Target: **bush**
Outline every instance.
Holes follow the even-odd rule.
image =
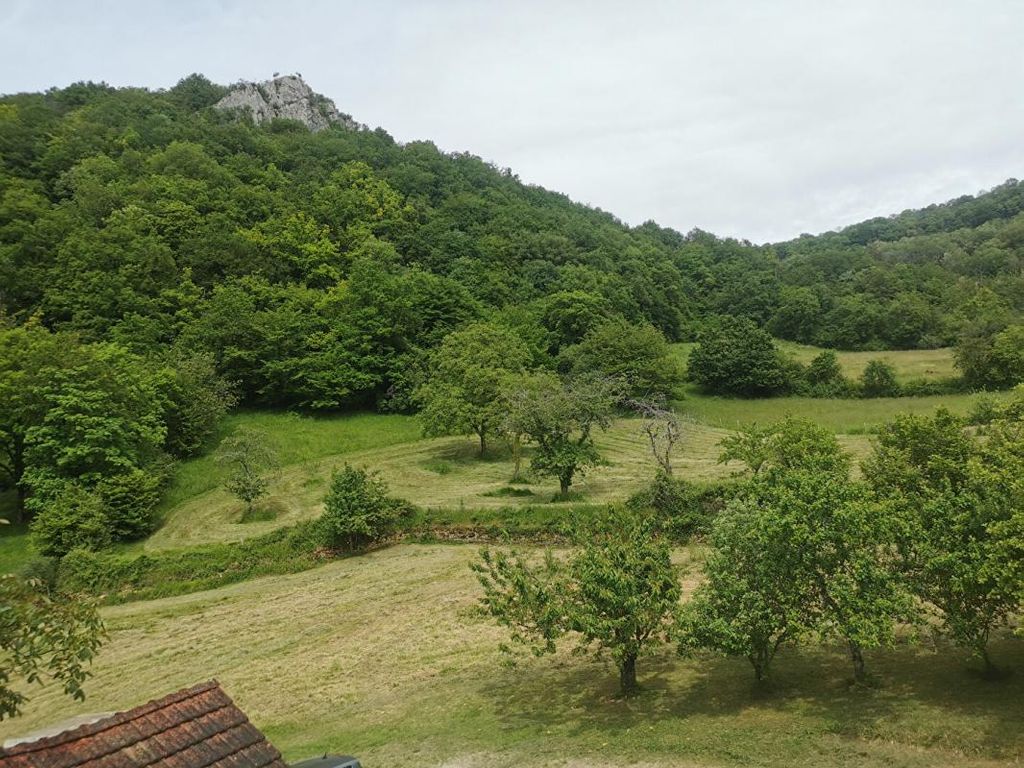
[[[36,514],[30,526],[31,540],[37,551],[44,556],[59,558],[78,548],[90,550],[103,548],[111,543],[111,533],[103,503],[98,493],[87,490],[79,486],[67,483],[61,493],[57,494]]]
[[[155,523],[154,510],[160,499],[160,492],[164,477],[159,473],[135,469],[126,473],[106,478],[97,485],[96,492],[101,499],[111,541],[127,541],[141,538],[152,532]]]
[[[866,367],[861,377],[861,388],[863,396],[867,398],[886,397],[895,397],[900,395],[900,388],[897,381],[894,367],[890,364],[883,360],[876,359],[868,362]]]
[[[376,475],[347,464],[342,470],[333,475],[330,489],[325,499],[325,511],[317,523],[322,545],[332,549],[345,548],[352,550],[383,540],[395,533],[404,519],[408,517],[411,510],[407,503],[389,496],[387,485]]]
[[[767,396],[782,393],[789,389],[790,383],[785,363],[777,349],[771,336],[747,319],[725,317],[703,332],[689,358],[688,371],[689,378],[703,389],[712,393],[748,396]]]
[[[854,393],[854,388],[852,384],[843,374],[839,363],[837,354],[831,350],[826,350],[814,358],[803,373],[804,393],[809,396],[822,398],[837,397],[851,397]]]
[[[627,502],[627,506],[634,510],[650,510],[656,513],[665,531],[674,541],[688,542],[693,536],[705,533],[710,529],[712,521],[734,494],[737,483],[696,484],[659,472],[651,484],[631,497]]]

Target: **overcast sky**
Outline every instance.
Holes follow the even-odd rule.
[[[471,151],[536,183],[612,212],[632,225],[651,219],[685,232],[694,227],[760,242],[831,229],[857,221],[980,191],[1024,172],[1024,0],[904,2],[900,0],[693,2],[554,0],[329,1],[177,0],[173,2],[0,0],[0,92],[32,91],[88,79],[119,85],[167,87],[196,70],[221,83],[295,72],[361,122],[383,127],[399,140],[430,139],[444,150]]]

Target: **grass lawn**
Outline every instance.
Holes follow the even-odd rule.
[[[942,379],[954,377],[958,373],[955,367],[952,348],[942,348],[929,350],[872,351],[868,352],[837,351],[838,361],[845,376],[854,379],[858,379],[869,361],[875,359],[883,359],[894,366],[898,380],[902,382],[915,379]],[[776,340],[776,344],[782,352],[806,365],[825,349],[824,348],[780,340]],[[674,343],[672,347],[678,359],[685,365],[695,343]]]
[[[1000,682],[985,682],[968,672],[962,653],[905,648],[869,654],[868,663],[880,680],[876,689],[850,688],[848,664],[839,649],[787,650],[778,658],[774,691],[755,695],[747,662],[707,657],[680,660],[668,648],[638,664],[643,694],[628,702],[615,699],[616,677],[611,665],[569,655],[524,659],[514,668],[504,667],[496,647],[506,634],[477,612],[479,589],[466,565],[477,550],[464,545],[403,545],[293,575],[260,579],[207,592],[103,609],[110,635],[96,662],[84,704],[62,696],[56,687],[34,688],[24,717],[0,724],[2,739],[75,714],[125,709],[184,686],[214,677],[290,760],[331,751],[355,754],[369,766],[476,768],[595,765],[611,762],[647,766],[931,767],[1020,765],[1024,752],[1024,641],[1000,638],[992,649],[999,663],[1014,667],[1016,674]]]
[[[676,403],[677,410],[689,416],[697,422],[722,429],[732,429],[754,422],[766,424],[790,415],[808,418],[841,434],[862,434],[874,431],[878,426],[902,413],[931,414],[941,406],[958,415],[966,415],[981,394],[959,394],[896,398],[849,399],[793,397],[754,399],[730,398],[704,395],[690,387],[685,399]],[[1010,397],[1011,393],[989,393],[988,397],[998,400]]]
[[[379,471],[395,494],[426,510],[428,521],[432,510],[454,511],[467,518],[474,510],[491,511],[508,508],[526,509],[542,504],[541,517],[552,507],[564,509],[576,503],[589,504],[623,500],[643,486],[654,475],[654,465],[638,420],[623,419],[595,438],[607,462],[586,473],[572,488],[579,494],[577,502],[550,504],[558,489],[557,481],[547,478],[509,487],[508,481],[514,472],[510,455],[497,444],[484,459],[478,458],[476,439],[463,437],[423,439],[316,458],[283,467],[272,482],[270,496],[262,503],[272,519],[241,523],[242,504],[215,485],[165,511],[163,526],[143,544],[149,550],[240,539],[319,515],[332,471],[346,462]],[[709,479],[729,474],[734,469],[716,464],[725,430],[692,423],[676,463],[679,475],[691,479]],[[191,477],[195,472],[193,464],[208,465],[206,458],[184,465],[182,471]],[[287,422],[277,425],[282,431],[291,428]],[[530,450],[525,450],[524,466],[528,461]]]

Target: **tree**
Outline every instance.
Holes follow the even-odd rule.
[[[789,385],[786,369],[771,337],[749,320],[724,317],[702,332],[689,357],[688,368],[689,378],[710,393],[746,396],[767,396],[785,391]]]
[[[423,406],[420,415],[426,435],[461,433],[478,435],[481,457],[486,450],[488,436],[498,431],[501,425],[500,388],[503,380],[509,373],[524,371],[530,360],[528,348],[511,331],[486,323],[477,323],[447,336],[438,351],[431,359],[429,380],[418,391],[416,397]]]
[[[0,329],[0,469],[6,480],[17,492],[17,522],[23,516],[29,488],[25,481],[27,442],[30,429],[41,425],[46,413],[46,404],[41,392],[54,369],[62,365],[73,343],[71,339],[52,334],[35,323],[16,328]]]
[[[666,408],[663,402],[648,400],[633,400],[628,404],[643,417],[642,431],[647,438],[652,456],[657,464],[659,472],[671,477],[673,473],[672,456],[674,450],[683,437],[682,425],[678,416],[673,410]]]
[[[168,403],[165,419],[167,427],[165,448],[175,456],[184,457],[195,455],[207,444],[221,420],[236,401],[234,387],[217,373],[213,357],[208,352],[189,356],[179,355],[174,359],[164,387]]]
[[[564,349],[560,356],[561,367],[574,375],[597,374],[621,380],[627,392],[634,397],[645,398],[669,396],[680,382],[681,374],[676,360],[671,356],[668,345],[663,335],[651,325],[633,325],[620,317],[604,321],[589,331],[579,343]]]
[[[105,633],[94,604],[80,597],[72,599],[43,591],[38,583],[26,581],[11,575],[0,575],[0,699],[0,719],[19,715],[27,697],[11,685],[16,678],[30,684],[40,683],[47,677],[62,685],[64,692],[78,700],[84,700],[83,684],[88,676],[87,666],[98,651]]]
[[[24,381],[31,389],[22,391],[23,397],[15,399],[25,405],[23,426],[29,425],[23,433],[24,487],[30,492],[25,504],[30,513],[38,513],[54,502],[72,485],[89,492],[119,476],[143,472],[162,479],[163,445],[165,439],[164,404],[159,388],[159,376],[144,361],[112,343],[79,345],[71,338],[60,336],[56,340],[66,348],[55,353],[53,362],[43,365],[44,380]],[[132,515],[144,520],[151,511],[149,495],[140,495]],[[128,499],[123,498],[118,511],[129,515]],[[142,535],[149,530],[141,525],[131,535]]]
[[[803,469],[833,475],[845,476],[849,473],[850,459],[840,448],[834,433],[809,420],[788,416],[781,421],[762,427],[755,424],[749,425],[723,439],[721,443],[723,450],[718,460],[720,464],[740,460],[756,476],[762,474],[775,474],[797,469]]]
[[[868,362],[861,376],[861,389],[864,396],[869,398],[880,397],[893,397],[899,395],[900,389],[894,367],[886,361],[875,359]]]
[[[515,403],[515,416],[518,426],[537,446],[530,465],[533,473],[558,478],[561,498],[566,498],[574,479],[599,461],[600,456],[594,443],[593,432],[595,428],[607,428],[611,422],[611,416],[619,395],[617,383],[598,377],[581,377],[564,382],[550,373],[537,373],[523,378],[520,384],[506,385],[514,387],[513,394],[506,396],[505,401]]]
[[[811,396],[818,397],[840,397],[850,394],[851,384],[844,376],[836,353],[832,350],[825,350],[815,357],[808,366],[804,374],[804,378]]]
[[[863,472],[877,499],[888,503],[906,530],[898,541],[902,567],[916,594],[940,612],[944,631],[955,643],[970,650],[981,659],[988,675],[996,671],[987,649],[990,636],[1019,608],[1023,582],[1019,564],[1024,552],[1024,542],[1019,535],[1022,523],[1020,478],[1024,472],[1024,439],[1018,422],[997,422],[984,443],[977,443],[965,434],[959,421],[943,410],[933,417],[901,416],[882,429],[872,455],[863,463]]]
[[[616,506],[587,519],[576,521],[570,532],[576,549],[562,562],[549,552],[540,565],[532,565],[519,554],[483,549],[480,560],[472,565],[484,589],[483,605],[500,623],[512,629],[512,641],[530,645],[536,653],[552,652],[563,635],[574,634],[580,653],[594,647],[598,653],[608,651],[619,670],[620,693],[626,697],[637,692],[636,663],[641,654],[652,645],[665,639],[681,593],[677,573],[671,562],[669,545],[660,537],[652,519]]]
[[[324,501],[324,511],[317,524],[324,545],[331,548],[345,547],[352,550],[383,540],[392,535],[410,511],[407,503],[389,496],[387,485],[380,477],[365,470],[346,464],[342,470],[333,474],[330,489]]]
[[[268,474],[278,466],[277,453],[270,447],[268,436],[259,429],[243,427],[223,440],[218,450],[217,460],[227,471],[224,487],[245,504],[245,515],[250,517],[253,512],[255,502],[267,495],[269,488]]]
[[[756,682],[761,684],[769,676],[772,662],[782,644],[797,641],[814,627],[813,598],[806,582],[796,577],[798,570],[797,553],[776,533],[774,520],[761,509],[755,497],[748,496],[732,501],[715,520],[710,539],[712,549],[705,562],[703,582],[696,589],[691,600],[681,610],[677,631],[680,639],[680,652],[685,654],[697,648],[705,648],[748,659],[752,667]]]
[[[893,644],[896,623],[911,616],[913,601],[900,576],[894,554],[900,529],[898,517],[888,508],[870,501],[865,488],[841,475],[812,470],[800,469],[779,474],[759,489],[759,513],[771,517],[771,533],[783,539],[797,555],[794,578],[805,584],[813,608],[815,629],[822,636],[836,635],[847,643],[856,681],[866,681],[864,649]]]

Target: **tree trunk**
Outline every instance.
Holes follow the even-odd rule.
[[[478,430],[479,441],[480,443],[479,454],[480,458],[484,456],[486,449],[486,430]]]
[[[513,483],[521,480],[521,467],[522,451],[521,436],[517,434],[512,437],[510,442],[514,461],[514,469],[512,479]]]
[[[856,641],[852,640],[848,640],[849,651],[854,670],[854,678],[857,683],[864,683],[867,677],[865,666],[865,662],[862,649]]]
[[[16,504],[13,523],[21,523],[25,521],[26,514],[25,507],[27,496],[27,489],[21,481],[16,483]]]
[[[983,662],[984,665],[983,674],[986,678],[993,678],[997,676],[998,669],[993,663],[988,652],[987,643],[979,646],[977,650],[979,656]]]
[[[637,656],[635,654],[626,656],[619,666],[620,676],[620,693],[624,696],[629,696],[635,694],[637,690],[636,665]]]

